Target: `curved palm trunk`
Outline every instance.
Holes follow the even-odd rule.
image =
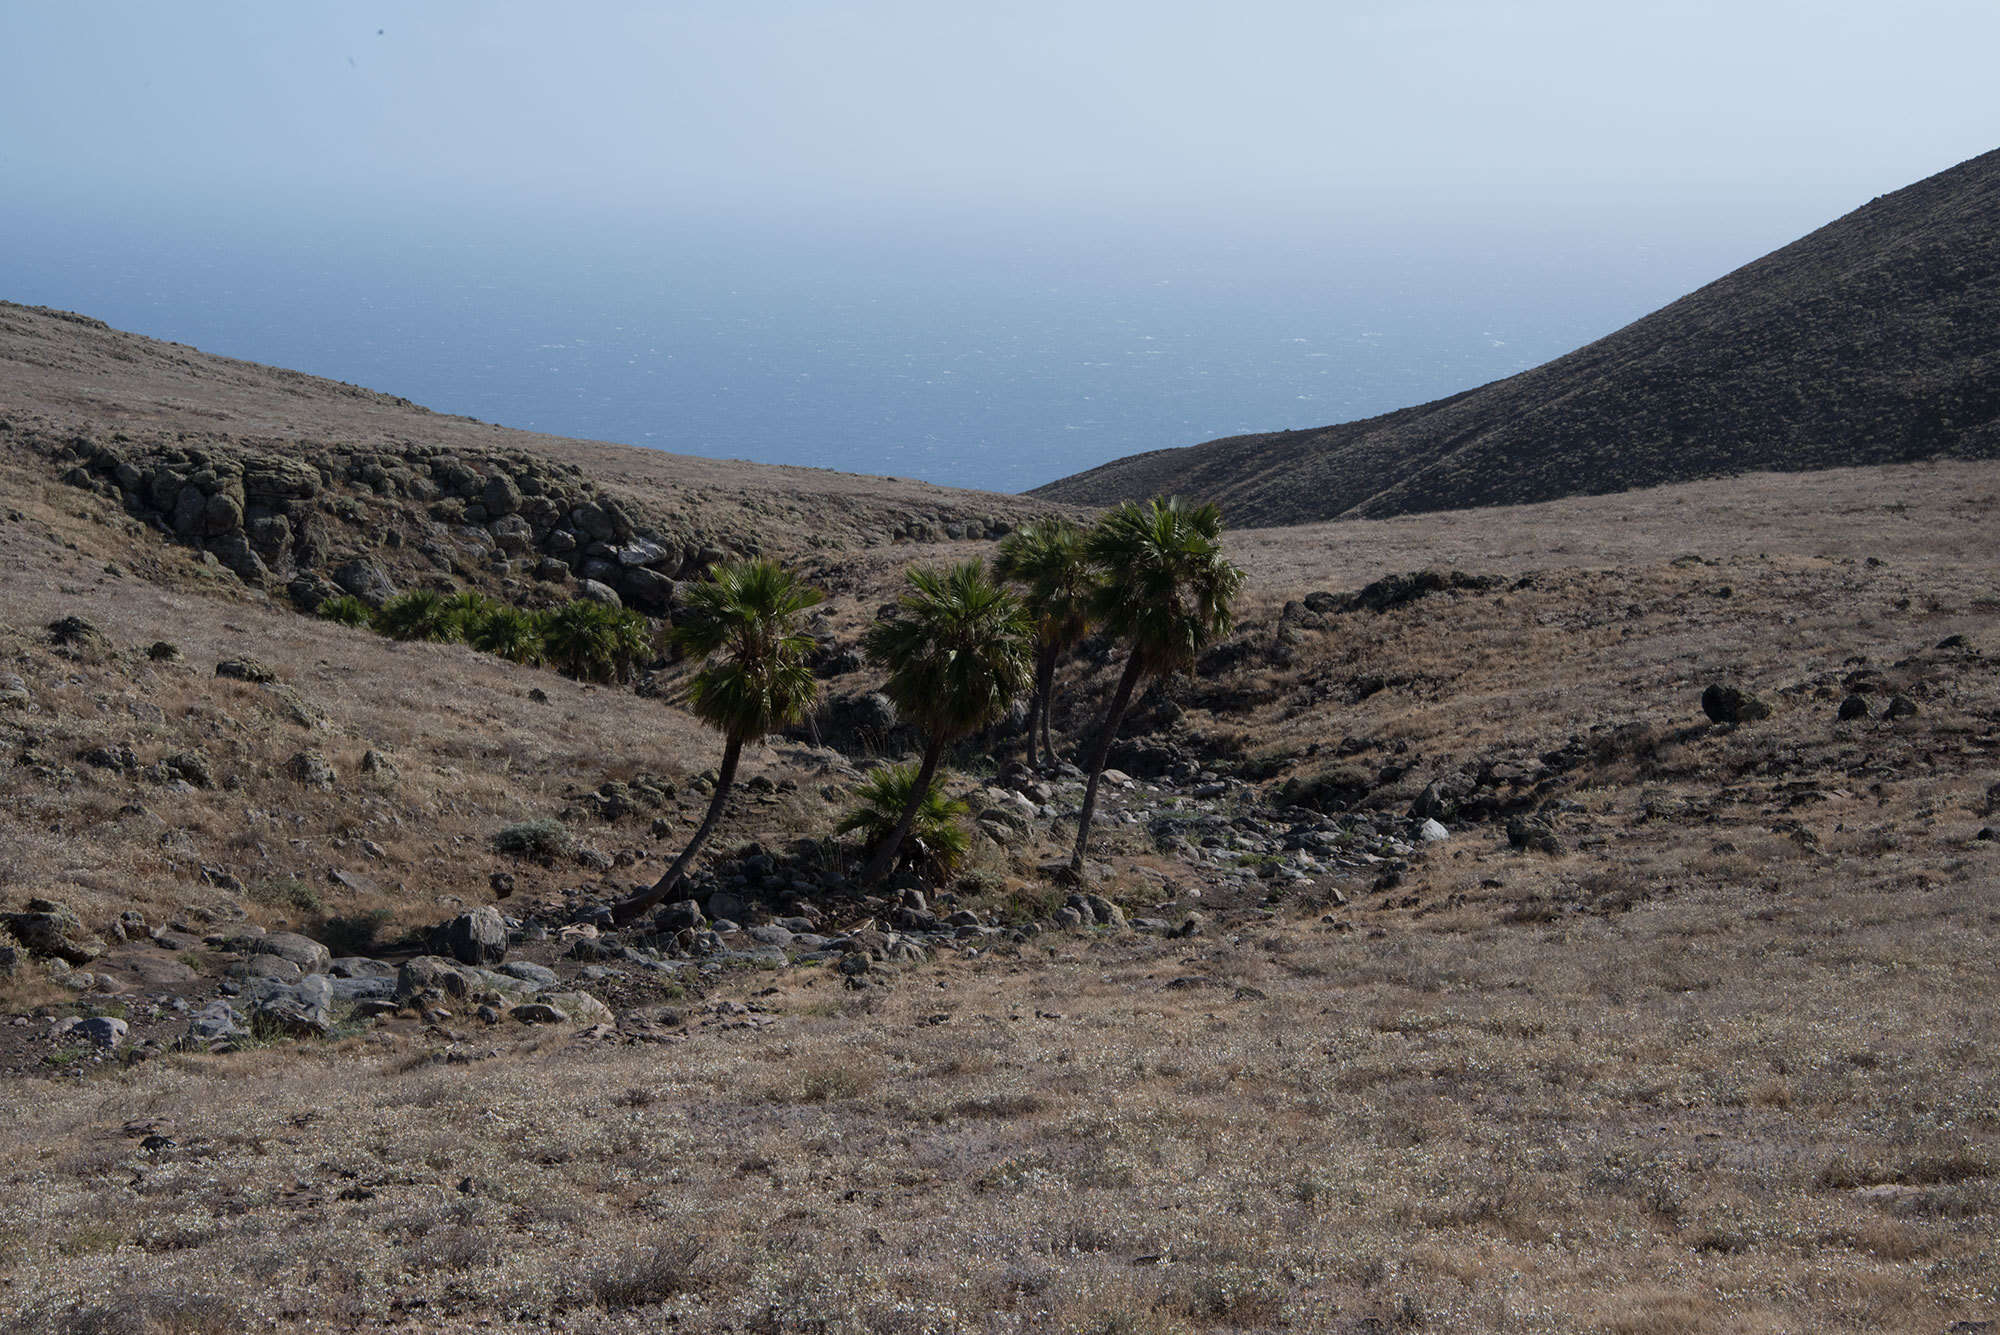
[[[1025,759],[1030,766],[1036,764],[1038,734],[1045,741],[1048,731],[1049,690],[1055,663],[1055,645],[1044,645],[1038,652],[1034,680],[1034,687],[1027,721]]]
[[[1045,764],[1052,768],[1058,763],[1056,753],[1050,738],[1050,719],[1053,697],[1053,680],[1059,654],[1052,648],[1045,665],[1041,668],[1037,687],[1041,705],[1039,717],[1041,746]],[[1033,740],[1031,735],[1030,749],[1031,759],[1033,751]]]
[[[934,733],[928,741],[917,777],[905,808],[894,827],[879,847],[862,873],[861,882],[864,886],[873,884],[883,878],[893,866],[900,846],[913,827],[917,814],[935,776],[940,762],[944,743],[942,736]]]
[[[1141,674],[1141,660],[1136,652],[1129,660],[1116,689],[1102,729],[1093,747],[1087,768],[1088,776],[1075,847],[1070,865],[1073,872],[1082,871],[1100,780],[1110,749]]]
[[[690,866],[717,826],[734,783],[743,744],[742,738],[731,737],[727,742],[714,793],[703,821],[689,842],[667,871],[653,886],[614,905],[613,922],[620,924],[627,923],[648,909],[666,900],[683,882]]]

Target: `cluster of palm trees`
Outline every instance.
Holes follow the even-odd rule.
[[[549,610],[528,610],[469,591],[448,595],[422,589],[400,595],[375,608],[359,598],[344,595],[321,602],[318,615],[345,625],[368,628],[397,640],[460,643],[520,664],[547,666],[577,679],[592,682],[624,682],[655,655],[654,633],[648,620],[638,612],[580,599]]]
[[[865,633],[864,650],[886,674],[883,692],[925,735],[924,751],[916,765],[877,773],[868,807],[881,814],[897,798],[902,802],[893,822],[860,816],[848,823],[875,832],[862,883],[875,883],[896,866],[925,814],[953,809],[942,795],[939,770],[948,747],[1002,718],[1023,692],[1029,693],[1028,755],[1055,759],[1048,720],[1056,666],[1095,627],[1126,647],[1125,665],[1086,758],[1086,789],[1070,868],[1083,868],[1102,770],[1120,723],[1141,680],[1190,669],[1203,648],[1229,631],[1243,572],[1221,554],[1219,508],[1158,499],[1118,505],[1087,530],[1063,519],[1027,525],[1005,538],[996,561],[910,569],[901,598]],[[716,564],[707,582],[688,589],[688,610],[672,633],[682,651],[705,659],[688,692],[692,712],[724,735],[724,756],[706,816],[681,854],[653,886],[618,904],[613,916],[625,922],[673,895],[721,819],[744,745],[803,718],[817,702],[818,684],[807,664],[813,641],[799,629],[799,616],[823,597],[773,560],[756,559]],[[935,848],[925,846],[918,860],[935,860]]]

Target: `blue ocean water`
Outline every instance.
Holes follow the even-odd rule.
[[[1102,224],[1070,230],[826,227],[795,219],[757,225],[508,226],[486,219],[280,223],[247,217],[184,219],[0,211],[0,297],[81,311],[140,333],[348,381],[503,425],[713,456],[920,478],[941,484],[1018,491],[1123,455],[1250,431],[1323,425],[1388,411],[1510,375],[1606,333],[1750,256],[1718,243],[1663,249],[1621,233],[1391,229],[1160,229]]]

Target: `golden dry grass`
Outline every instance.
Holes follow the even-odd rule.
[[[1383,894],[1353,882],[1343,910],[1319,886],[1269,908],[1225,910],[1195,939],[1053,937],[909,968],[863,991],[816,967],[725,977],[661,1043],[395,1030],[111,1068],[91,1079],[14,1079],[0,1091],[0,1303],[18,1330],[467,1329],[870,1331],[1939,1331],[2000,1307],[1999,843],[1979,840],[2000,730],[1990,539],[2000,475],[1971,465],[1712,484],[1637,497],[1236,538],[1253,578],[1249,636],[1271,638],[1284,599],[1428,565],[1535,578],[1530,585],[1347,616],[1192,687],[1179,730],[1301,774],[1334,760],[1407,771],[1377,790],[1385,807],[1485,756],[1532,757],[1577,735],[1601,739],[1561,788],[1563,853],[1513,853],[1494,825],[1466,825]],[[382,907],[416,924],[483,897],[491,831],[635,767],[683,778],[714,764],[715,740],[671,707],[442,647],[392,645],[274,609],[205,578],[85,498],[11,462],[0,534],[0,667],[27,677],[37,710],[0,716],[0,901],[56,889],[98,923],[131,903],[153,915],[246,902],[194,878],[204,860],[322,887],[329,864],[369,873],[379,891],[329,907]],[[197,743],[242,786],[170,798],[78,763],[76,751],[119,740],[149,761]],[[1917,719],[1835,726],[1837,678],[1860,655],[1923,705]],[[216,659],[245,652],[273,664],[329,721],[303,728],[261,689],[211,677]],[[846,566],[836,617],[855,625],[885,596],[906,554],[872,552]],[[1737,679],[1774,701],[1767,723],[1732,731],[1700,723],[1700,687]],[[808,795],[740,811],[733,835],[822,833],[833,808]],[[1105,833],[1119,892],[1144,899],[1148,867],[1191,879],[1129,827]],[[116,651],[93,661],[54,654],[39,627],[70,612],[96,621]],[[331,795],[300,791],[280,768],[304,744],[332,758],[343,782]],[[357,774],[364,749],[394,755],[402,777],[381,786]],[[28,746],[74,772],[52,784],[17,759]],[[133,651],[165,637],[187,662],[155,666]],[[526,868],[531,896],[586,876]],[[135,793],[186,845],[122,811]],[[631,824],[594,831],[609,847],[650,842]],[[249,898],[247,908],[274,927],[293,910]],[[1361,677],[1402,679],[1355,698]]]

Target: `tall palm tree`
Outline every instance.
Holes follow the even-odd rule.
[[[714,657],[694,675],[688,701],[695,715],[724,734],[725,749],[706,817],[675,861],[653,886],[617,904],[613,920],[624,923],[669,897],[682,884],[693,861],[718,825],[736,776],[743,745],[800,719],[817,699],[819,684],[806,662],[815,640],[797,628],[798,614],[822,601],[825,596],[770,559],[753,559],[712,565],[708,581],[686,589],[683,617],[672,633],[677,646],[693,656]]]
[[[1085,552],[1085,530],[1071,520],[1058,519],[1025,524],[1002,539],[994,565],[995,575],[1025,585],[1023,603],[1035,626],[1036,653],[1034,687],[1028,716],[1026,758],[1035,761],[1039,725],[1041,750],[1048,764],[1055,764],[1055,753],[1048,731],[1055,669],[1060,659],[1082,639],[1090,627],[1089,601],[1096,583]]]
[[[1144,504],[1126,501],[1107,513],[1086,539],[1086,552],[1100,579],[1091,607],[1100,626],[1130,644],[1130,654],[1087,762],[1088,777],[1071,868],[1076,873],[1082,870],[1101,775],[1111,746],[1139,680],[1189,669],[1203,648],[1231,630],[1231,602],[1244,581],[1243,571],[1221,555],[1221,510],[1213,504],[1189,507],[1176,498],[1157,498]]]
[[[879,843],[862,876],[864,885],[879,880],[893,865],[935,777],[945,746],[998,718],[1029,681],[1028,642],[1031,627],[1018,599],[988,574],[982,561],[975,560],[944,568],[918,567],[907,572],[907,587],[894,610],[871,627],[862,641],[869,658],[889,671],[883,690],[903,716],[923,726],[927,742],[908,803],[888,836]]]

